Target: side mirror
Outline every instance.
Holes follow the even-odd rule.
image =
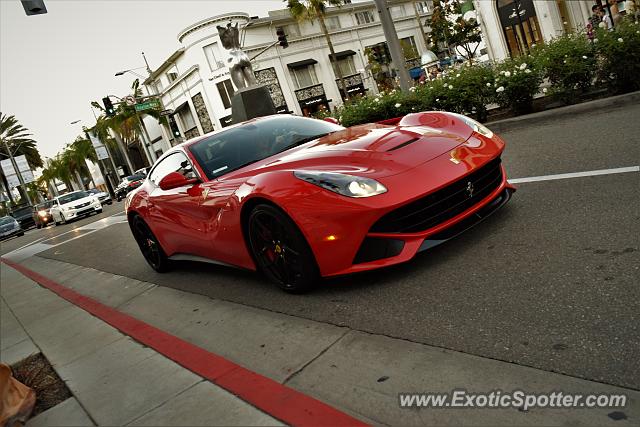
[[[196,178],[188,178],[178,172],[171,172],[160,180],[159,187],[163,190],[168,190],[176,188],[195,184],[200,181]]]
[[[325,117],[323,120],[327,122],[329,122],[338,125],[339,123],[339,122],[336,118],[332,117],[328,116],[330,117]]]

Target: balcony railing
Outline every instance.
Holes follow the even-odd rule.
[[[299,89],[295,91],[296,99],[299,101],[301,101],[315,97],[326,95],[322,83],[314,85]]]
[[[347,88],[353,87],[364,83],[361,74],[357,73],[352,75],[342,77]],[[340,88],[340,79],[336,79],[336,83],[339,88]]]

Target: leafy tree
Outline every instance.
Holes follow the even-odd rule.
[[[350,98],[343,77],[342,72],[336,62],[335,51],[325,21],[325,11],[328,6],[342,6],[345,0],[282,0],[287,2],[287,6],[293,18],[298,21],[308,20],[313,22],[316,18],[320,24],[321,29],[324,35],[329,48],[334,68],[340,82],[340,85],[344,92],[345,98],[348,102]]]
[[[32,170],[43,166],[42,159],[36,145],[36,141],[30,138],[31,136],[27,129],[22,126],[13,115],[9,116],[0,112],[0,157],[5,158],[9,157],[8,148],[13,156],[25,155],[27,161]],[[0,174],[4,186],[7,190],[11,203],[14,202],[8,183],[1,169]],[[25,199],[25,193],[23,188],[19,187],[21,197]]]
[[[431,29],[430,40],[433,45],[444,44],[448,47],[453,46],[462,48],[465,53],[463,56],[472,64],[474,56],[479,46],[479,42],[481,41],[480,26],[478,22],[474,17],[467,20],[463,18],[463,6],[467,0],[433,0],[434,7],[431,19]]]

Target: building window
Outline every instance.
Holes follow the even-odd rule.
[[[187,103],[177,110],[178,115],[182,124],[182,128],[185,129],[185,132],[192,129],[197,127],[195,120],[188,103]]]
[[[169,81],[169,83],[170,83],[174,82],[177,78],[178,77],[178,73],[174,72],[169,72],[167,73],[167,77]]]
[[[403,38],[399,40],[404,54],[406,59],[412,59],[418,57],[418,50],[413,36]]]
[[[206,46],[203,48],[205,55],[210,67],[210,70],[213,71],[218,69],[224,66],[224,64],[221,59],[220,52],[218,48],[217,42]]]
[[[160,79],[158,79],[153,85],[153,87],[156,93],[160,94],[162,91],[163,87]]]
[[[404,6],[400,5],[401,6],[395,6],[390,8],[390,13],[392,18],[397,18],[404,17],[405,15],[405,11]]]
[[[219,93],[225,109],[231,108],[231,98],[234,93],[234,89],[231,80],[227,80],[223,81],[216,84]]]
[[[358,25],[362,25],[371,23],[375,22],[375,18],[374,14],[370,11],[362,11],[364,12],[359,12],[355,13],[356,20]]]
[[[292,77],[295,83],[297,89],[303,88],[317,84],[318,84],[318,79],[316,74],[314,65],[311,65],[303,67],[297,68],[291,70]]]
[[[418,13],[425,14],[430,12],[430,8],[429,3],[428,1],[416,1],[415,4],[418,11]]]
[[[538,21],[532,0],[497,0],[496,3],[500,19],[509,51],[511,56],[516,56],[527,53],[532,46],[541,42],[541,36]]]
[[[288,24],[290,25],[285,25],[280,27],[278,27],[283,29],[287,37],[300,37],[301,33],[300,28],[298,24]]]
[[[333,65],[334,72],[337,76],[337,69],[339,69],[343,77],[352,75],[356,74],[356,70],[353,58],[353,56],[348,56],[337,60]]]
[[[334,30],[339,29],[341,28],[338,16],[331,16],[333,17],[329,17],[325,18],[325,23],[328,30]]]

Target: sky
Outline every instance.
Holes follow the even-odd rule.
[[[152,70],[156,68],[179,47],[177,35],[181,30],[202,19],[228,12],[245,12],[252,16],[266,16],[268,11],[287,7],[281,0],[44,0],[49,13],[27,17],[19,0],[0,0],[0,110],[2,114],[15,115],[18,121],[31,132],[43,157],[52,157],[80,134],[83,125],[91,127],[95,122],[90,105],[90,101],[99,101],[107,94],[121,95],[128,93],[135,76],[128,74],[119,77],[113,76],[117,71],[145,66],[141,51],[145,54]],[[145,74],[144,68],[136,71]],[[71,125],[76,119],[82,122]]]

